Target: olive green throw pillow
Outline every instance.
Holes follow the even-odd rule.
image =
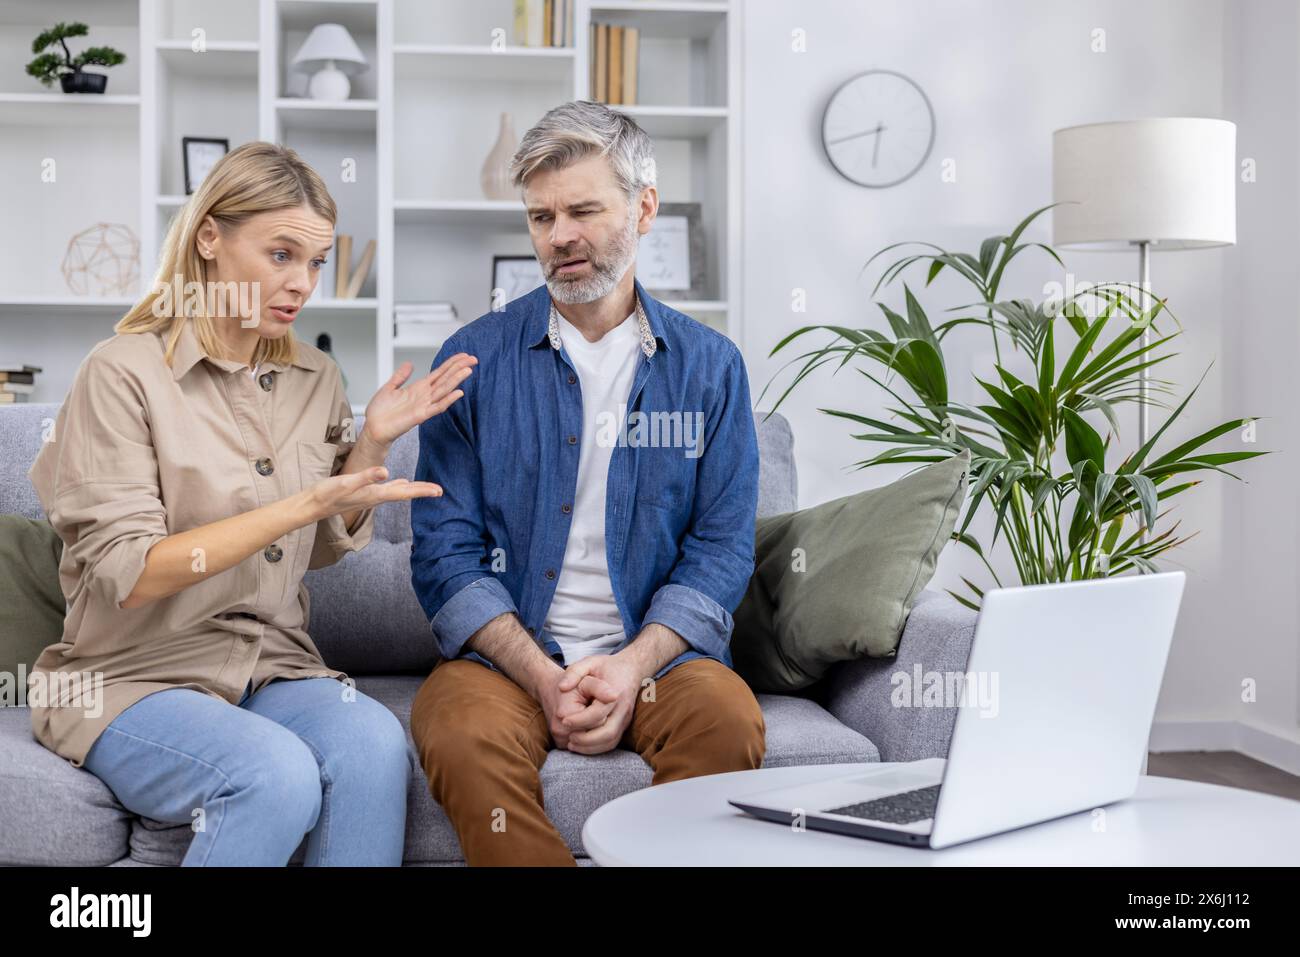
[[[11,677],[0,685],[0,706],[16,704],[17,688],[11,685],[17,678],[20,664],[28,674],[35,660],[47,646],[62,639],[66,602],[61,589],[58,569],[63,547],[62,542],[48,521],[30,519],[17,515],[0,515],[0,672]]]
[[[832,664],[865,656],[880,657],[894,655],[913,602],[932,577],[939,554],[950,539],[966,492],[969,451],[926,467],[890,485],[831,501],[808,509],[759,519],[756,524],[755,571],[736,615],[731,647],[735,669],[756,692],[787,693],[806,688],[821,678]]]

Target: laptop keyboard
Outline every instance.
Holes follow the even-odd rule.
[[[830,809],[823,812],[895,824],[910,824],[933,817],[941,785],[933,785],[872,800]]]

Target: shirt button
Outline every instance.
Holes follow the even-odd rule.
[[[271,391],[273,386],[274,379],[271,373],[265,373],[259,377],[259,384],[264,391]]]
[[[570,514],[572,510],[571,505],[566,503],[562,505],[561,510],[564,514]]]
[[[255,464],[256,471],[261,475],[268,476],[274,472],[274,466],[269,458],[264,457],[257,460]]]
[[[280,561],[283,556],[283,551],[278,545],[272,544],[267,547],[264,552],[264,556],[268,562],[275,563]]]
[[[570,435],[567,440],[569,445],[576,445],[578,440],[576,435]]]
[[[569,384],[576,384],[577,380],[576,376],[570,373],[567,380]]]
[[[545,576],[548,580],[552,580],[556,578],[556,573],[554,569],[547,569],[545,572]]]

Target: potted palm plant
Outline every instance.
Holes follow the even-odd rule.
[[[108,75],[83,70],[84,66],[95,65],[110,67],[125,63],[126,55],[111,47],[105,46],[89,47],[73,57],[65,41],[70,38],[86,36],[89,28],[83,23],[60,23],[41,33],[32,43],[32,53],[40,54],[26,66],[26,72],[49,87],[57,76],[65,93],[104,93]],[[42,52],[56,44],[62,48],[62,56],[56,51]]]
[[[885,448],[854,464],[860,469],[890,463],[932,463],[969,448],[971,460],[967,513],[952,537],[977,554],[996,585],[1004,584],[969,526],[981,509],[993,511],[991,549],[1003,535],[1019,584],[1039,584],[1155,570],[1155,557],[1189,540],[1177,535],[1178,522],[1156,528],[1169,514],[1160,505],[1200,483],[1187,475],[1213,471],[1239,478],[1224,466],[1268,453],[1248,450],[1206,451],[1206,445],[1232,431],[1248,429],[1254,418],[1232,419],[1185,440],[1172,442],[1166,437],[1196,391],[1195,386],[1142,446],[1116,463],[1111,439],[1120,433],[1116,406],[1136,402],[1169,409],[1155,394],[1173,395],[1170,382],[1155,380],[1144,395],[1138,375],[1176,355],[1162,348],[1179,333],[1158,334],[1156,319],[1167,316],[1176,323],[1165,302],[1130,283],[1108,283],[1074,290],[1058,299],[999,301],[998,291],[1008,265],[1024,250],[1038,248],[1064,266],[1048,245],[1019,241],[1026,228],[1050,206],[1031,213],[1007,235],[986,238],[976,254],[949,251],[929,243],[885,267],[871,295],[896,281],[912,264],[927,264],[925,287],[947,268],[973,286],[979,299],[951,310],[962,314],[934,325],[906,282],[901,313],[877,301],[889,330],[813,324],[793,331],[773,348],[771,356],[814,333],[830,334],[830,340],[792,359],[770,381],[763,394],[795,364],[800,367],[773,407],[773,412],[807,376],[823,365],[852,366],[888,399],[893,422],[841,409],[819,410],[867,428],[853,438]],[[990,374],[973,377],[989,401],[975,406],[951,398],[943,340],[960,327],[988,330],[997,357]],[[978,608],[982,587],[963,577],[970,595],[950,594],[970,608]],[[867,266],[888,251],[912,244],[898,242],[873,255]],[[1016,365],[1030,371],[1016,375],[1010,358],[1019,352]]]

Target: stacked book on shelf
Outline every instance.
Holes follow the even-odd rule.
[[[446,301],[430,301],[426,302],[397,302],[394,308],[394,344],[395,348],[426,347],[436,348],[461,326],[453,303]]]
[[[30,396],[35,392],[34,374],[42,371],[41,367],[32,366],[20,363],[10,363],[0,362],[0,405],[30,401]]]
[[[368,277],[375,259],[376,241],[372,239],[368,241],[360,260],[353,270],[351,263],[353,235],[340,233],[336,236],[336,252],[337,264],[335,269],[334,296],[338,299],[358,299],[361,288]]]
[[[567,47],[573,45],[574,5],[577,0],[514,0],[514,42],[517,46],[540,47]]]
[[[591,27],[591,51],[589,59],[591,64],[590,89],[596,101],[612,105],[636,105],[639,50],[639,32],[637,28],[593,23]]]

